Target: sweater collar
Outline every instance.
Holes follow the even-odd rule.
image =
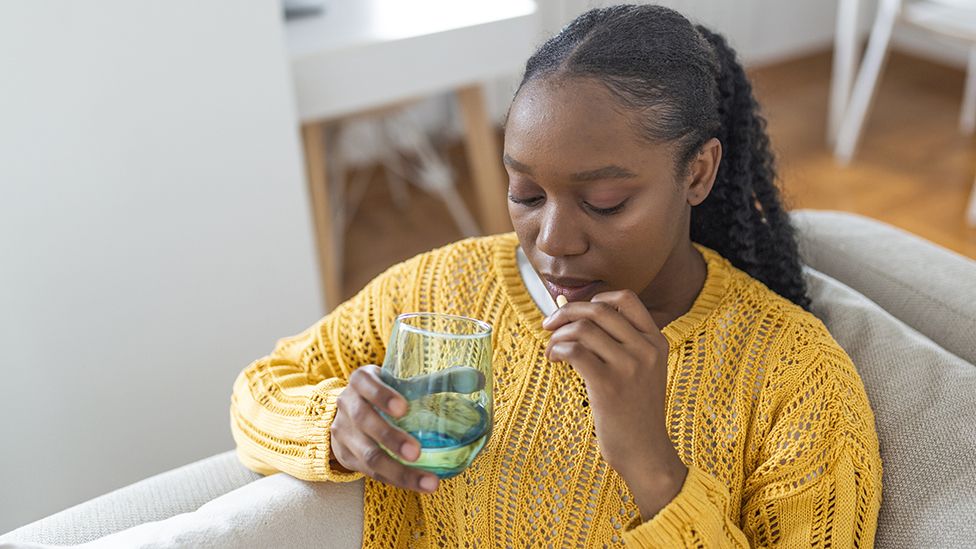
[[[535,280],[523,278],[519,268],[518,253],[519,244],[516,232],[501,234],[495,243],[494,253],[496,273],[499,277],[511,305],[520,319],[539,340],[548,341],[550,333],[543,329],[541,325],[544,318],[543,310],[549,311],[553,306],[536,290],[535,300],[529,288],[534,288]],[[702,289],[689,310],[663,328],[662,332],[666,337],[673,349],[678,343],[687,340],[717,307],[727,292],[732,268],[728,261],[712,249],[697,243],[692,243],[701,254],[707,263],[707,275]]]

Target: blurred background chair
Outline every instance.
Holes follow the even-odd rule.
[[[976,0],[923,0],[911,2],[900,0],[880,0],[866,51],[859,72],[856,68],[858,0],[841,0],[838,13],[833,76],[828,124],[828,140],[834,144],[835,159],[846,165],[853,159],[877,85],[896,23],[903,23],[924,29],[934,36],[942,36],[967,42],[970,48],[960,120],[960,130],[970,136],[976,129]],[[976,180],[965,216],[970,226],[976,226]]]

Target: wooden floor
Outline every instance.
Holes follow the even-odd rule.
[[[845,169],[836,165],[824,142],[831,56],[824,53],[750,71],[769,123],[769,131],[778,156],[781,184],[789,207],[845,210],[876,218],[922,236],[969,257],[976,258],[976,230],[965,227],[964,211],[976,171],[976,139],[961,135],[957,129],[964,72],[893,52],[864,131],[860,148],[852,164]],[[440,201],[412,188],[410,207],[400,212],[393,204],[381,170],[375,171],[363,204],[351,222],[346,239],[345,296],[351,296],[374,276],[396,262],[462,237]],[[467,177],[462,147],[447,147],[459,177],[458,186],[469,204],[473,204],[472,185]]]
[[[778,153],[781,183],[791,207],[845,210],[876,218],[927,238],[961,254],[976,258],[976,229],[966,228],[964,213],[976,171],[976,140],[957,131],[964,72],[893,52],[887,66],[853,162],[846,168],[838,166],[825,145],[827,103],[831,57],[827,53],[752,71],[751,75],[768,118],[771,140]]]

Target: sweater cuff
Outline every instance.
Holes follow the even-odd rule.
[[[726,519],[721,509],[710,497],[722,493],[727,501],[728,497],[728,489],[709,474],[695,466],[689,466],[687,476],[678,495],[655,515],[651,520],[638,524],[624,534],[624,541],[628,547],[649,548],[684,546],[687,534],[693,530],[700,536],[707,538],[712,533],[721,533]]]
[[[322,433],[323,439],[312,446],[312,471],[315,478],[335,482],[349,482],[364,478],[364,473],[346,470],[340,465],[333,454],[331,444],[331,427],[337,411],[337,402],[341,393],[346,387],[345,383],[333,378],[324,382],[315,392],[315,398],[320,407],[313,421],[316,433]]]

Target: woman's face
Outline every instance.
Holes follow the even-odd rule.
[[[647,293],[675,250],[690,247],[689,226],[691,200],[695,205],[707,196],[707,189],[695,185],[696,161],[688,174],[676,174],[673,145],[655,145],[640,137],[629,113],[622,109],[607,89],[594,80],[573,78],[550,81],[544,78],[525,84],[512,103],[505,131],[504,160],[509,177],[509,212],[521,246],[553,296],[563,294],[571,301],[588,300],[602,291],[632,289],[646,304],[654,301]]]

